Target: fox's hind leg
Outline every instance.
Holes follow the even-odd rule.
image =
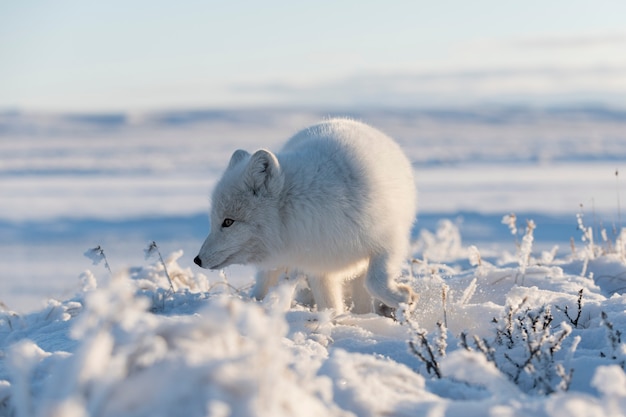
[[[413,292],[411,288],[406,285],[398,284],[395,280],[400,274],[398,266],[401,264],[401,258],[396,257],[392,257],[387,253],[371,256],[369,267],[367,273],[365,285],[370,294],[392,308],[398,308],[401,303],[406,303],[410,310],[414,308],[418,298],[417,294]]]

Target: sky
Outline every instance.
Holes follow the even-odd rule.
[[[510,102],[551,103],[603,103],[626,106],[626,2],[618,0],[596,2],[572,0],[506,2],[499,0],[386,1],[348,0],[304,2],[277,0],[252,1],[78,0],[22,0],[0,2],[0,110],[95,111],[152,110],[179,108],[256,106],[262,105],[385,106],[428,106]]]

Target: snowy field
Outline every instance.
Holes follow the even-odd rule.
[[[354,113],[280,109],[89,115],[0,113],[0,416],[250,416],[409,416],[422,415],[441,416],[609,416],[626,415],[626,295],[626,122],[626,112],[598,107],[546,109],[484,107],[476,109],[404,110],[364,110]],[[333,317],[308,306],[301,278],[286,279],[265,302],[251,301],[248,295],[254,272],[250,267],[233,267],[221,272],[202,271],[191,262],[207,233],[210,191],[236,148],[277,150],[296,131],[329,115],[347,115],[368,122],[396,138],[414,164],[420,198],[412,252],[403,277],[421,296],[415,313],[396,312],[397,320],[373,315]],[[98,252],[85,257],[86,250],[100,246],[113,273],[108,271]],[[144,249],[154,240],[165,262],[155,253],[146,259]],[[169,288],[166,271],[173,281],[174,293]]]

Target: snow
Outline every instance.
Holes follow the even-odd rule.
[[[532,266],[519,278],[520,266],[489,267],[479,275],[476,267],[443,278],[430,273],[421,273],[421,308],[402,322],[373,314],[333,317],[327,312],[318,312],[303,304],[285,302],[292,299],[294,283],[286,282],[272,293],[283,302],[251,300],[247,289],[232,287],[177,264],[182,257],[179,251],[164,262],[177,290],[171,294],[162,263],[131,269],[112,278],[107,286],[99,287],[94,272],[83,274],[84,289],[64,302],[51,301],[46,308],[23,316],[7,311],[2,314],[0,329],[3,354],[0,368],[2,415],[78,416],[91,415],[273,415],[301,415],[366,416],[438,413],[445,415],[483,415],[490,410],[516,415],[567,416],[574,409],[582,415],[624,415],[626,400],[624,365],[626,343],[611,344],[607,322],[615,329],[625,329],[626,296],[617,294],[609,296],[592,279],[567,275],[561,266]],[[487,339],[494,338],[493,316],[502,321],[508,305],[518,305],[524,298],[531,309],[551,306],[555,325],[546,331],[550,343],[540,346],[544,350],[556,344],[555,340],[565,334],[551,357],[545,352],[536,366],[523,371],[528,382],[537,374],[560,380],[552,371],[560,366],[573,371],[569,388],[547,395],[535,391],[535,386],[512,382],[512,370],[492,361],[476,349],[463,349],[459,340],[461,331]],[[433,320],[442,320],[444,308],[447,312],[446,346],[439,356],[442,379],[435,378],[407,347],[418,324],[429,337],[437,333]],[[573,327],[563,307],[576,311],[576,288],[584,288],[581,322]],[[526,341],[511,349],[491,341],[496,356],[509,353],[515,362],[522,359]],[[451,288],[444,307],[436,296],[444,284]],[[471,292],[462,292],[470,277]],[[513,338],[521,337],[522,331],[513,331]]]
[[[355,115],[395,135],[415,163],[421,207],[410,257],[401,278],[421,295],[415,312],[396,311],[396,319],[375,315],[333,314],[308,305],[304,279],[289,276],[262,302],[250,298],[254,270],[240,266],[216,273],[198,269],[191,262],[208,228],[208,194],[234,148],[276,147],[295,130],[326,115],[320,112],[276,109],[99,117],[8,113],[0,115],[0,263],[0,292],[0,416],[294,416],[473,415],[548,416],[626,415],[626,340],[626,237],[618,207],[624,185],[614,171],[626,160],[625,115],[617,111],[577,110],[367,111]]]

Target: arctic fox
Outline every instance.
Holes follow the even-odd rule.
[[[278,269],[296,271],[306,274],[318,310],[333,309],[340,314],[344,309],[342,289],[344,281],[354,279],[353,298],[356,312],[372,311],[374,298],[393,308],[398,308],[402,302],[413,308],[417,297],[409,287],[396,283],[403,261],[408,254],[411,228],[415,217],[417,197],[411,164],[396,142],[379,130],[358,121],[340,118],[327,120],[307,128],[293,136],[278,154],[262,149],[252,155],[242,150],[234,151],[224,175],[213,190],[210,220],[210,232],[194,261],[201,268],[218,269],[234,264],[254,264],[261,269],[253,295],[262,299]]]

